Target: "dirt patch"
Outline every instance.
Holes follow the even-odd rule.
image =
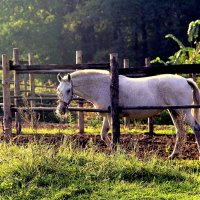
[[[65,135],[61,134],[53,135],[43,134],[45,135],[38,134],[32,135],[34,134],[28,135],[25,134],[21,135],[14,135],[14,134],[8,137],[4,135],[0,135],[0,140],[19,145],[26,145],[32,142],[39,144],[49,144],[57,147],[63,144],[67,145],[67,144],[71,143],[73,148],[90,148],[91,146],[97,151],[108,153],[112,152],[110,148],[106,146],[106,145],[101,139],[99,135],[81,135],[77,134],[71,135]],[[156,135],[150,136],[147,134],[121,134],[121,138],[120,147],[121,150],[127,153],[134,153],[140,158],[147,158],[156,154],[157,156],[165,159],[169,156],[173,149],[175,141],[175,135]],[[183,145],[181,155],[178,157],[181,159],[198,159],[198,155],[197,146],[194,135],[188,133],[186,140],[185,145]]]

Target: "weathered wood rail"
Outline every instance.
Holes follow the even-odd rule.
[[[140,67],[135,67],[123,69],[124,68],[119,68],[119,74],[131,77],[136,77],[134,78],[141,77],[150,76],[162,74],[195,74],[200,73],[200,64],[174,65],[167,65],[167,66],[160,64],[155,64],[148,67],[144,67],[146,66]]]
[[[192,105],[188,105],[174,106],[167,105],[161,106],[138,106],[118,107],[119,111],[120,112],[122,112],[124,110],[151,110],[158,109],[162,110],[169,109],[185,109],[196,108],[200,108],[200,105],[196,104]],[[88,108],[74,107],[68,107],[68,110],[71,111],[91,112],[108,113],[112,112],[110,107],[107,109]],[[55,111],[56,109],[56,107],[31,107],[31,109],[31,110],[36,111]],[[16,112],[19,110],[26,110],[30,109],[30,108],[24,107],[15,107],[11,106],[11,110],[14,112]],[[3,106],[3,103],[0,103],[0,107]]]
[[[113,53],[110,57],[110,63],[102,63],[98,64],[94,63],[85,64],[77,61],[75,65],[32,65],[30,61],[28,65],[18,65],[18,52],[15,56],[15,62],[9,62],[8,57],[5,55],[2,56],[2,63],[3,75],[2,79],[3,85],[3,105],[0,104],[3,108],[4,114],[4,129],[6,134],[11,134],[11,124],[12,120],[11,115],[11,111],[18,113],[19,110],[26,110],[29,108],[23,107],[18,107],[18,100],[15,101],[15,105],[11,108],[10,99],[10,71],[14,70],[16,76],[15,81],[15,95],[16,99],[20,98],[19,91],[19,79],[18,75],[28,73],[29,75],[43,73],[48,73],[71,72],[77,69],[105,69],[110,70],[111,86],[110,84],[111,96],[111,107],[105,110],[100,109],[88,108],[84,108],[80,106],[76,108],[72,107],[68,107],[70,111],[78,111],[81,115],[84,112],[110,112],[112,117],[112,131],[114,148],[119,141],[120,136],[119,115],[121,110],[130,110],[135,109],[139,110],[148,109],[174,109],[185,108],[183,109],[196,108],[200,108],[200,105],[166,106],[139,106],[119,107],[119,80],[118,75],[123,75],[131,77],[142,77],[168,73],[169,74],[187,74],[200,73],[200,64],[186,65],[167,66],[161,65],[156,65],[148,67],[141,67],[119,68],[119,65],[117,61],[117,55]],[[44,110],[48,111],[57,109],[54,107],[50,108],[46,107],[36,107],[32,104],[31,110],[36,111],[40,111]],[[19,119],[16,123],[17,132],[19,133],[21,128],[19,124],[20,120],[19,115],[17,115]],[[79,128],[84,132],[84,126]],[[29,98],[32,99],[37,97],[33,96]],[[83,115],[82,118],[83,121]]]

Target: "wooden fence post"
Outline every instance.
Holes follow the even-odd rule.
[[[154,124],[153,117],[149,117],[148,120],[148,130],[149,134],[153,135],[154,131]],[[145,58],[145,67],[150,67],[151,63],[150,65],[150,59],[149,58]]]
[[[130,128],[130,119],[126,117],[124,117],[124,128]],[[129,59],[125,59],[124,58],[123,63],[124,68],[129,68]]]
[[[5,55],[2,55],[2,62],[3,74],[2,78],[3,100],[3,112],[4,110],[3,123],[4,132],[7,136],[8,135],[12,134],[12,120],[11,109],[11,105],[10,82],[10,70],[9,61],[7,55],[3,54]]]
[[[19,75],[15,70],[14,73],[14,95],[16,96],[20,96],[20,79]],[[16,133],[19,134],[21,133],[21,117],[19,112],[17,112],[19,111],[15,112],[15,121]],[[19,50],[18,48],[14,48],[13,51],[13,65],[19,65]],[[20,100],[19,99],[15,99],[14,102],[15,107],[19,107],[20,103]]]
[[[33,74],[29,74],[30,87],[30,91],[31,97],[34,97],[35,95],[35,86],[34,75]],[[32,65],[33,63],[33,57],[31,53],[28,53],[28,65]],[[33,99],[31,102],[31,107],[34,107],[35,106],[35,102]]]
[[[110,54],[110,73],[111,83],[110,87],[111,109],[111,125],[112,135],[113,149],[116,150],[117,146],[117,145],[120,141],[120,131],[119,112],[119,81],[118,70],[119,66],[117,61],[118,57],[118,54],[114,53],[112,54]]]
[[[29,74],[30,88],[30,96],[34,98],[35,96],[35,83],[34,76],[33,74]],[[30,113],[31,115],[31,126],[34,128],[36,128],[36,114],[32,112]],[[28,53],[28,65],[32,65],[33,63],[33,55],[30,53]],[[31,100],[30,103],[31,107],[35,107],[35,100]]]
[[[80,134],[84,134],[84,112],[80,112],[79,110],[78,115],[78,120],[79,132]],[[83,57],[82,55],[82,51],[78,50],[80,51],[76,51],[76,64],[82,64]],[[83,102],[84,101],[80,100],[78,102],[78,107],[82,108],[83,106]]]
[[[24,85],[25,97],[28,97],[28,85],[29,75],[27,74],[23,74],[23,81]]]

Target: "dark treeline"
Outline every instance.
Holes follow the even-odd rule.
[[[83,50],[84,54],[84,61],[88,62],[97,61],[108,61],[108,54],[111,52],[118,52],[121,58],[129,58],[132,65],[143,65],[145,57],[154,58],[158,56],[165,59],[178,49],[172,40],[165,39],[165,35],[171,33],[185,43],[187,43],[187,30],[189,22],[200,18],[200,0],[153,0],[149,1],[145,0],[61,0],[57,1],[53,0],[1,0],[0,3],[1,10],[0,15],[0,53],[7,53],[11,54],[13,47],[19,47],[25,60],[28,52],[34,53],[35,60],[39,63],[57,63],[61,64],[74,63],[75,57],[75,50]]]

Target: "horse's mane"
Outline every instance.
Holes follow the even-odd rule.
[[[90,69],[87,69],[83,70],[79,70],[72,73],[71,74],[72,77],[75,78],[81,76],[87,75],[91,76],[100,75],[107,76],[109,75],[109,71],[105,70],[100,70]]]

